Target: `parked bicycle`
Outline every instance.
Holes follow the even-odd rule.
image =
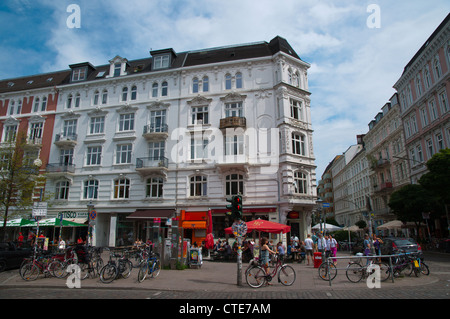
[[[110,250],[110,257],[108,262],[100,271],[100,280],[104,283],[110,283],[116,279],[120,276],[126,279],[130,276],[133,267],[131,261],[127,258],[126,254],[120,255]],[[112,259],[116,257],[117,261]]]
[[[321,264],[318,268],[319,277],[324,280],[332,280],[336,277],[337,273],[337,269],[334,263],[328,261],[321,263]]]
[[[22,264],[19,270],[19,274],[23,280],[30,281],[36,280],[40,274],[44,274],[45,277],[49,277],[54,276],[54,270],[58,261],[53,255],[46,255],[41,252],[29,259],[26,259]]]
[[[161,264],[160,260],[159,255],[155,253],[151,253],[151,255],[145,260],[140,264],[138,275],[138,282],[143,282],[149,275],[152,279],[158,276],[160,272],[161,268]]]
[[[349,281],[356,283],[367,277],[375,272],[376,267],[378,266],[380,270],[380,280],[381,282],[385,281],[390,278],[390,266],[384,262],[380,262],[376,260],[376,255],[372,258],[368,258],[365,266],[358,262],[350,262],[346,270],[346,275]]]
[[[292,285],[295,281],[296,277],[296,273],[294,269],[290,265],[282,264],[281,259],[277,255],[277,261],[272,271],[267,274],[264,268],[260,264],[259,262],[251,265],[246,271],[245,274],[246,281],[249,286],[253,288],[258,288],[267,283],[271,282],[274,277],[278,274],[277,278],[280,283],[286,286]]]

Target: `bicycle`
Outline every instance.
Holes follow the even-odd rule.
[[[428,265],[426,265],[422,258],[421,258],[419,254],[413,254],[411,258],[412,268],[413,271],[416,277],[418,277],[423,274],[424,275],[429,275],[430,272],[429,269]]]
[[[41,256],[34,256],[30,259],[26,259],[22,264],[19,270],[19,273],[22,279],[26,281],[33,281],[37,279],[40,274],[44,274],[45,277],[50,276],[55,276],[54,273],[55,266],[58,261],[51,256],[39,255]]]
[[[100,271],[100,280],[104,283],[110,283],[116,279],[120,276],[126,279],[130,276],[133,267],[131,261],[127,258],[125,254],[121,256],[113,252],[110,252],[110,257],[108,262]],[[117,258],[117,264],[115,260],[111,258]]]
[[[381,282],[385,281],[390,278],[390,267],[387,263],[375,261],[373,260],[378,257],[375,256],[369,259],[368,262],[364,266],[357,262],[350,262],[346,270],[346,276],[349,281],[356,283],[367,277],[375,272],[375,269],[372,269],[373,266],[378,266],[380,270],[380,280]]]
[[[337,269],[334,263],[327,261],[328,262],[321,263],[321,264],[318,269],[319,277],[324,280],[329,281],[327,280],[332,280],[336,277],[337,273]]]
[[[285,286],[291,286],[295,281],[296,277],[296,273],[294,269],[290,265],[282,264],[281,260],[278,255],[277,261],[272,271],[268,275],[264,268],[259,264],[251,264],[245,273],[246,281],[249,286],[253,288],[258,288],[267,283],[269,283],[278,273],[278,281]]]
[[[138,280],[139,282],[143,282],[149,274],[151,278],[154,278],[158,276],[160,272],[161,268],[160,258],[159,258],[158,254],[154,253],[150,253],[152,254],[145,260],[140,264],[140,266],[138,274]]]

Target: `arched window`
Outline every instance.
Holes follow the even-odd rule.
[[[202,80],[203,84],[202,82],[203,86],[203,92],[208,92],[209,90],[209,79],[206,75],[205,78],[204,76]]]
[[[230,90],[231,90],[232,80],[231,74],[226,74],[225,77],[225,89]]]
[[[242,76],[242,74],[240,73],[236,73],[235,77],[236,81],[236,88],[238,88],[238,89],[243,87]]]
[[[194,93],[198,93],[199,91],[199,82],[198,78],[194,78],[193,81],[193,85],[192,92]]]
[[[153,83],[152,88],[152,97],[158,97],[158,83],[154,82],[156,83]]]
[[[77,93],[75,99],[75,107],[79,107],[80,105],[80,103],[81,97],[79,93]]]
[[[192,176],[190,179],[190,195],[191,197],[196,196],[206,196],[207,194],[207,177],[202,175],[195,175],[197,176]]]
[[[98,105],[99,101],[99,98],[100,94],[98,90],[96,90],[94,94],[94,98],[93,103],[94,105]]]
[[[131,91],[131,100],[136,100],[137,98],[137,88],[136,86],[132,86]]]
[[[127,101],[128,87],[124,87],[122,90],[122,101]]]
[[[72,94],[69,94],[68,98],[67,99],[67,103],[66,107],[69,108],[73,107],[72,106],[72,102],[73,98]]]
[[[130,186],[130,180],[127,178],[119,178],[121,179],[116,179],[114,182],[114,199],[127,199],[129,198]]]
[[[55,192],[55,199],[58,200],[67,200],[68,198],[70,185],[69,181],[65,180],[67,181],[61,181],[56,183]]]
[[[47,97],[43,97],[41,108],[41,111],[46,111],[47,101]]]
[[[161,86],[161,96],[168,96],[168,83],[165,81],[164,81]]]
[[[297,171],[295,171],[294,174],[294,193],[299,194],[307,194],[307,175],[301,172]]]
[[[83,198],[86,199],[97,199],[98,197],[98,187],[99,183],[98,180],[86,180],[85,182],[84,180]]]
[[[36,97],[33,110],[34,112],[38,112],[39,110],[39,106],[40,100],[41,99],[37,98]]]
[[[105,90],[103,90],[102,95],[102,104],[107,104],[108,96],[108,92],[105,88]]]

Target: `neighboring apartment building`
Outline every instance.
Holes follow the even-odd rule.
[[[370,168],[371,198],[371,204],[375,219],[380,221],[381,224],[395,219],[394,215],[390,213],[390,209],[388,205],[391,193],[403,186],[410,183],[409,170],[409,162],[406,154],[404,133],[400,115],[400,107],[397,94],[393,94],[389,102],[382,107],[382,112],[378,113],[374,120],[369,123],[369,129],[364,138],[366,153]]]
[[[151,57],[132,61],[117,55],[104,65],[94,66],[88,62],[70,64],[70,69],[52,74],[51,86],[35,91],[9,86],[0,97],[3,124],[16,120],[9,115],[9,100],[22,101],[22,114],[26,109],[37,123],[39,117],[45,119],[42,148],[39,154],[47,175],[46,192],[52,196],[47,217],[62,217],[82,221],[87,219],[88,206],[96,212],[92,243],[99,246],[114,246],[130,244],[136,239],[151,240],[166,235],[172,217],[178,217],[178,225],[184,228],[184,236],[199,242],[206,236],[207,214],[211,210],[214,238],[225,237],[224,229],[230,225],[225,215],[226,198],[242,192],[244,203],[244,220],[263,218],[291,225],[293,234],[303,238],[309,230],[312,211],[316,201],[316,183],[307,71],[309,64],[301,60],[286,40],[276,36],[271,41],[177,53],[172,49],[150,51]],[[42,102],[45,96],[47,100],[46,111],[34,112],[37,97]],[[24,78],[25,83],[35,78],[44,79],[47,74]],[[76,235],[86,236],[86,229],[78,229]],[[18,82],[14,79],[3,82]]]
[[[406,66],[400,78],[394,85],[398,93],[401,110],[401,114],[406,142],[406,150],[411,170],[410,175],[412,183],[417,183],[421,176],[427,171],[425,163],[436,153],[441,149],[450,148],[450,106],[449,102],[450,88],[450,13],[422,46]]]

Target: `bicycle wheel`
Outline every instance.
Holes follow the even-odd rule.
[[[132,262],[128,260],[124,261],[123,262],[123,266],[124,268],[121,274],[122,277],[126,279],[127,278],[129,277],[133,268]]]
[[[107,264],[101,269],[100,274],[100,280],[104,283],[110,283],[117,277],[118,273],[118,269],[115,265],[111,264]]]
[[[65,269],[61,261],[57,260],[53,260],[50,264],[48,268],[51,272],[52,276],[59,278],[62,278],[62,275]]]
[[[93,270],[89,265],[88,263],[79,263],[78,265],[80,268],[80,279],[82,280],[86,279]]]
[[[387,263],[383,262],[377,262],[376,265],[378,265],[380,268],[380,281],[383,282],[390,278],[390,267]]]
[[[363,277],[364,272],[363,269],[364,269],[360,264],[356,263],[350,263],[347,267],[346,273],[346,277],[347,277],[349,281],[356,283],[360,281]]]
[[[333,280],[336,276],[337,274],[337,270],[335,265],[333,264],[322,263],[319,267],[318,271],[319,273],[319,277],[324,280],[329,280],[329,279]],[[328,274],[329,272],[329,276]],[[330,279],[329,277],[330,275]]]
[[[285,286],[290,286],[295,282],[296,278],[296,273],[292,266],[287,265],[283,265],[279,271],[278,274],[278,281],[282,283]]]
[[[420,270],[421,274],[425,275],[429,275],[430,271],[429,272],[429,267],[422,261],[420,265]]]
[[[251,268],[246,272],[246,281],[249,286],[253,288],[258,288],[262,286],[266,281],[266,273],[264,269],[259,266],[255,266]]]
[[[151,272],[151,276],[152,278],[156,278],[159,274],[161,269],[160,265],[160,261],[159,259],[155,259],[153,263]]]
[[[146,279],[148,272],[149,266],[147,262],[142,262],[139,268],[138,277],[138,282],[142,282]]]
[[[19,272],[23,280],[28,281],[33,281],[37,279],[39,275],[40,271],[38,266],[32,262],[25,264],[21,267],[21,268]]]

